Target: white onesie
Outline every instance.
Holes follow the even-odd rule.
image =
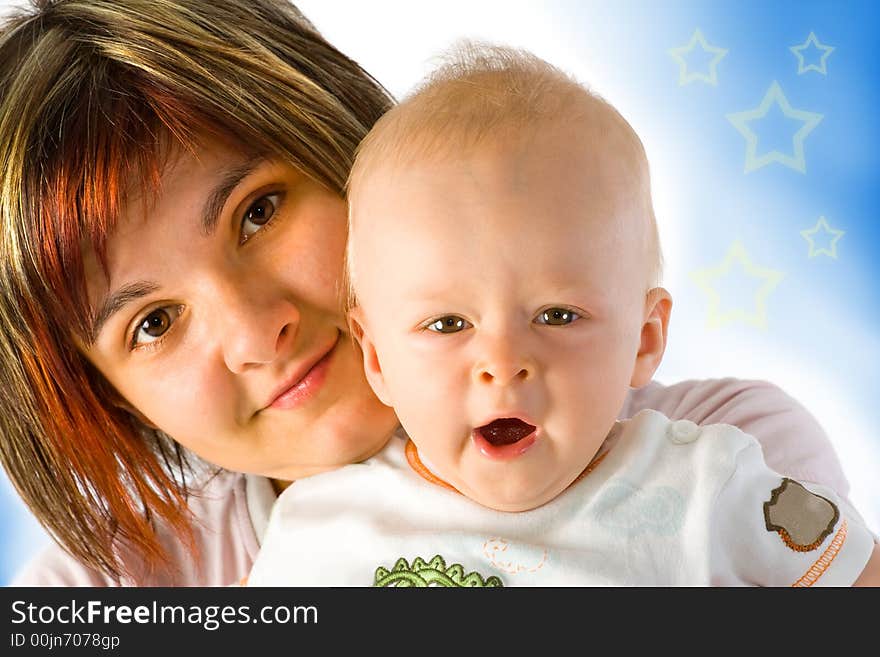
[[[722,424],[699,426],[687,420],[672,421],[656,411],[647,410],[615,425],[599,455],[576,482],[549,503],[528,512],[509,513],[490,510],[433,481],[419,461],[413,445],[400,435],[369,461],[298,481],[286,489],[274,505],[261,549],[247,582],[253,586],[431,586],[763,585],[768,586],[850,585],[858,578],[873,550],[873,538],[856,513],[826,488],[781,477],[765,465],[759,443],[737,428]]]

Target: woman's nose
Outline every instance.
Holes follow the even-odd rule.
[[[300,321],[300,313],[298,307],[272,286],[252,281],[235,280],[217,286],[214,304],[215,329],[220,331],[219,341],[227,368],[234,373],[241,373],[260,365],[272,362],[286,351],[295,340]]]

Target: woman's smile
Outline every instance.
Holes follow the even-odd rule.
[[[326,379],[335,349],[340,337],[338,329],[330,347],[319,351],[318,359],[297,368],[294,374],[271,395],[269,403],[261,409],[289,410],[298,408],[305,404],[317,394]]]

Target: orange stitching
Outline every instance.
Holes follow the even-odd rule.
[[[490,538],[485,541],[483,547],[484,554],[491,564],[497,568],[511,574],[517,574],[524,571],[531,573],[536,572],[541,569],[547,560],[548,554],[547,549],[543,547],[543,552],[541,560],[536,566],[528,567],[520,564],[516,564],[512,561],[502,562],[496,561],[495,554],[490,553],[489,543],[503,543],[502,547],[498,548],[497,552],[506,552],[509,543],[504,539],[500,538]]]
[[[595,458],[588,465],[580,475],[573,481],[571,485],[573,485],[578,482],[589,474],[602,462],[609,452],[606,451],[599,456]]]
[[[410,466],[422,477],[428,481],[446,488],[454,492],[460,492],[451,485],[437,477],[426,468],[419,458],[417,449],[414,443],[408,439],[405,448],[405,455]]]
[[[824,573],[838,554],[845,540],[847,532],[847,523],[844,519],[840,528],[829,546],[804,575],[791,586],[794,587],[811,587]]]
[[[431,483],[437,484],[454,492],[460,492],[458,490],[429,471],[421,461],[418,455],[418,449],[411,439],[407,439],[405,447],[405,453],[408,463],[416,473]],[[581,474],[571,484],[572,486],[594,470],[604,459],[608,452],[605,452],[598,457],[591,461]]]
[[[822,536],[811,544],[805,545],[801,545],[794,542],[787,530],[783,528],[776,529],[776,530],[782,540],[790,549],[800,552],[809,552],[819,547],[827,536],[827,534]]]

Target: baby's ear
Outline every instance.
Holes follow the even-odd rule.
[[[663,288],[658,287],[650,289],[646,296],[639,348],[631,380],[630,386],[636,388],[644,386],[649,382],[662,360],[666,345],[668,324],[672,306],[671,295]]]
[[[363,311],[360,306],[355,306],[348,312],[348,320],[351,332],[357,341],[361,349],[363,357],[363,365],[366,378],[371,388],[382,403],[388,406],[392,406],[390,395],[387,389],[375,345],[368,330]]]

